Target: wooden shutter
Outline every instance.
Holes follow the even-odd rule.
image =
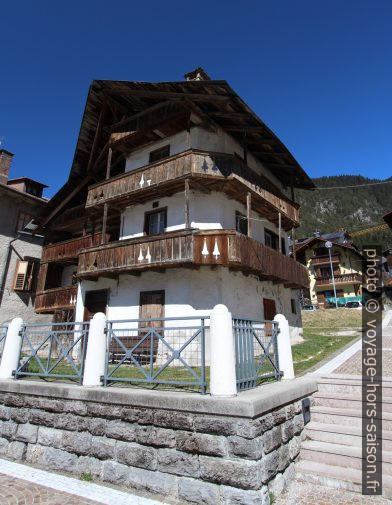
[[[32,289],[34,270],[35,265],[34,261],[27,261],[17,260],[15,272],[13,289],[14,291],[27,292]]]

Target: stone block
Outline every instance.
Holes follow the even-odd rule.
[[[103,436],[106,432],[107,421],[105,419],[99,418],[88,418],[88,424],[87,431],[88,431],[93,435],[99,436]]]
[[[228,460],[220,458],[215,458],[207,456],[199,456],[200,466],[200,475],[202,479],[210,482],[246,489],[259,489],[261,486],[261,481],[260,466],[259,462],[239,460]]]
[[[175,500],[177,496],[178,481],[178,477],[169,474],[165,474],[157,471],[153,472],[145,469],[132,467],[128,467],[127,472],[126,484],[135,489],[146,491],[162,496],[169,496],[171,500]]]
[[[74,454],[58,449],[51,447],[45,447],[43,451],[42,458],[42,464],[48,468],[55,470],[60,470],[62,471],[67,470],[69,471],[76,467],[78,457]]]
[[[281,445],[282,441],[281,427],[279,426],[275,426],[275,427],[268,431],[263,434],[263,445],[265,454],[267,454]]]
[[[294,435],[294,423],[292,419],[285,421],[281,426],[282,439],[283,443],[285,443],[289,441]]]
[[[28,463],[35,464],[42,464],[43,462],[43,456],[45,448],[45,447],[40,445],[34,444],[28,444],[27,449],[26,456],[26,460]]]
[[[273,412],[272,413],[274,420],[274,425],[277,425],[283,423],[286,419],[286,410],[285,408],[281,408],[279,409],[278,409]]]
[[[63,412],[64,408],[64,402],[59,400],[54,399],[44,398],[40,397],[37,401],[37,408],[50,412],[56,413],[60,413]]]
[[[304,424],[303,415],[302,413],[298,414],[293,418],[293,430],[295,435],[297,435],[301,433],[304,428]]]
[[[7,453],[9,442],[9,441],[4,438],[0,438],[0,455],[6,455]]]
[[[13,440],[15,437],[18,425],[15,422],[10,420],[11,421],[4,421],[0,422],[0,433],[2,437],[11,440]]]
[[[216,505],[219,501],[219,486],[209,483],[202,482],[198,480],[184,477],[180,477],[178,484],[178,495],[179,499],[188,502],[203,505]]]
[[[76,469],[76,473],[80,475],[84,473],[90,472],[94,478],[100,478],[102,473],[103,466],[103,462],[98,459],[94,457],[86,456],[80,456],[78,459]]]
[[[278,451],[274,451],[262,457],[260,461],[261,477],[263,484],[269,482],[278,473],[279,459],[279,455]]]
[[[56,415],[52,413],[45,412],[38,409],[31,409],[30,412],[30,422],[39,426],[54,427],[56,418]]]
[[[102,465],[102,480],[114,484],[124,485],[126,481],[127,477],[128,467],[119,463],[115,461],[104,461]]]
[[[269,413],[257,419],[261,427],[262,434],[263,433],[269,430],[274,427],[274,417],[272,413]]]
[[[297,412],[297,408],[296,403],[292,403],[294,404],[287,405],[285,408],[286,414],[286,420],[289,420],[293,418]]]
[[[52,447],[57,448],[62,448],[63,435],[63,431],[52,428],[49,428],[44,426],[40,426],[38,430],[38,435],[37,442],[39,445]]]
[[[62,440],[62,447],[66,450],[73,453],[80,455],[86,455],[90,452],[92,440],[92,434],[85,432],[73,432],[63,431]]]
[[[242,437],[236,436],[230,436],[228,438],[230,453],[233,455],[241,457],[248,459],[253,459],[255,460],[260,459],[263,453],[263,445],[262,436],[254,439],[246,439]]]
[[[63,402],[63,411],[67,413],[70,413],[75,414],[81,416],[86,416],[88,412],[87,406],[85,402],[73,400],[71,400]]]
[[[89,402],[87,405],[87,415],[94,417],[102,417],[108,419],[120,419],[122,416],[122,407],[114,405],[100,403]]]
[[[278,473],[269,483],[268,486],[269,491],[276,497],[280,495],[284,489],[285,487],[285,481],[283,476],[282,473]]]
[[[293,460],[299,455],[300,451],[300,438],[301,437],[297,436],[291,439],[288,444],[289,450],[289,454],[290,460]]]
[[[129,441],[132,442],[136,440],[136,426],[125,422],[119,421],[107,421],[106,426],[105,433],[107,437],[112,438],[119,440]]]
[[[110,439],[106,437],[97,437],[93,436],[91,443],[90,455],[94,457],[100,459],[114,459],[116,442],[114,439]]]
[[[15,407],[23,407],[25,404],[25,396],[12,393],[7,393],[5,396],[3,403],[8,406]]]
[[[290,484],[295,478],[295,463],[291,462],[289,465],[283,473],[283,475],[285,482],[285,487],[288,487]]]
[[[16,436],[16,438],[18,441],[30,443],[36,443],[37,441],[38,430],[38,426],[27,423],[28,424],[22,424],[18,425]]]
[[[278,470],[279,472],[283,472],[288,466],[290,462],[289,447],[287,443],[286,445],[282,445],[278,450],[279,456]]]
[[[255,438],[262,434],[262,427],[259,421],[251,420],[245,420],[220,417],[217,416],[197,415],[194,421],[195,431],[215,434],[224,436],[235,435],[241,436],[245,438]]]
[[[153,424],[154,418],[154,413],[153,409],[143,409],[123,407],[122,412],[122,417],[121,415],[122,420],[133,423],[143,424]]]
[[[78,429],[78,417],[72,414],[66,413],[56,414],[54,426],[57,427],[55,428],[71,431],[77,431]]]
[[[0,420],[5,421],[10,420],[11,410],[11,408],[4,405],[0,405]]]
[[[157,468],[157,455],[156,451],[152,448],[147,447],[131,443],[121,442],[116,442],[115,454],[116,460],[120,463],[125,464],[129,466],[133,466],[138,467],[154,470]]]
[[[167,473],[183,476],[199,477],[199,465],[198,456],[189,454],[172,449],[158,449],[158,470]]]
[[[139,426],[135,427],[136,441],[139,443],[145,445],[151,445],[155,447],[165,447],[172,448],[176,446],[176,442],[175,431],[173,430],[162,428],[157,428],[153,426],[149,425]]]
[[[29,419],[29,410],[26,408],[12,408],[11,410],[10,417],[12,420],[18,423],[27,423]]]
[[[265,485],[259,490],[255,491],[249,490],[245,490],[227,486],[220,486],[220,493],[221,499],[220,503],[223,505],[270,505],[270,501],[269,496],[268,489]]]
[[[154,414],[154,425],[164,427],[181,430],[193,430],[194,426],[194,416],[191,414],[183,413],[175,411],[157,410]]]
[[[21,461],[22,460],[23,460],[26,454],[27,446],[25,443],[18,441],[14,441],[9,443],[7,451],[7,456],[12,459]]]
[[[225,456],[227,453],[226,441],[225,437],[211,435],[199,433],[195,433],[184,431],[178,431],[176,434],[176,446],[178,450],[191,453],[218,456]]]

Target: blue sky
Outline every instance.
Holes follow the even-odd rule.
[[[248,104],[284,142],[310,176],[357,174],[383,179],[391,176],[392,54],[392,2],[388,0],[292,0],[225,2],[145,2],[89,0],[61,2],[36,0],[32,1],[3,2],[0,8],[1,23],[0,40],[0,137],[6,138],[3,147],[15,153],[11,177],[25,175],[49,184],[48,197],[67,180],[88,88],[92,79],[116,79],[146,81],[181,80],[185,72],[202,65],[212,78],[226,79]]]

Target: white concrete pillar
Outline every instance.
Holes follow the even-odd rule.
[[[96,313],[90,322],[88,341],[85,361],[83,382],[83,386],[98,386],[102,385],[101,378],[104,374],[105,369],[106,351],[106,335],[105,331],[106,325],[106,316],[102,313]]]
[[[231,397],[236,396],[237,392],[236,383],[235,352],[232,323],[232,316],[225,305],[219,304],[213,308],[210,318],[210,395],[218,397]]]
[[[22,318],[14,318],[8,326],[6,338],[4,344],[0,367],[0,379],[12,379],[13,377],[12,372],[16,370],[18,364],[22,342],[22,338],[20,333],[23,322]]]
[[[278,314],[274,317],[274,321],[277,321],[279,325],[279,331],[277,339],[279,362],[280,370],[283,371],[283,379],[295,379],[294,371],[292,353],[289,326],[288,322],[284,315]]]

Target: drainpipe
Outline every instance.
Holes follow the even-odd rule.
[[[6,253],[4,257],[5,261],[4,262],[4,267],[1,278],[0,285],[0,306],[1,306],[5,289],[5,285],[11,256],[12,244],[21,237],[21,233],[18,233],[16,237],[9,242],[8,245]]]

